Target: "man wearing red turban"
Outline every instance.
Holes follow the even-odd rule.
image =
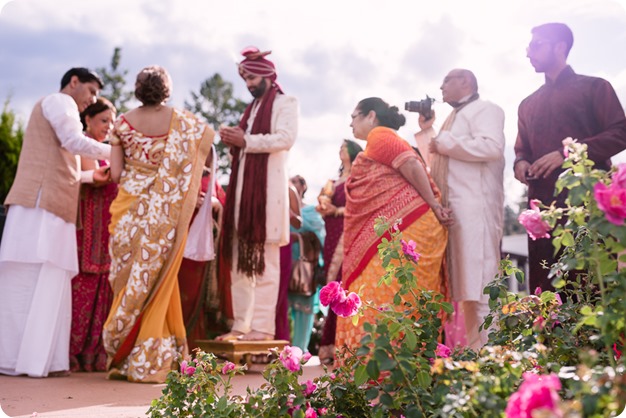
[[[230,149],[233,163],[225,208],[222,245],[224,259],[231,264],[231,282],[234,323],[231,331],[217,340],[265,340],[274,338],[276,307],[279,287],[280,269],[279,247],[289,244],[289,207],[287,162],[288,152],[296,140],[299,109],[297,98],[285,95],[276,81],[277,76],[275,65],[265,57],[271,52],[262,52],[254,47],[248,47],[241,52],[245,58],[239,63],[239,72],[254,99],[247,107],[238,127],[223,127],[219,129],[220,138]]]

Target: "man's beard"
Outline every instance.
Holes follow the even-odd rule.
[[[262,97],[265,93],[267,88],[267,84],[264,79],[258,86],[249,89],[249,90],[253,97],[257,99]]]

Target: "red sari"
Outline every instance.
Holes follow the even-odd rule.
[[[385,272],[376,250],[382,238],[377,236],[374,230],[374,221],[382,215],[392,222],[401,218],[399,227],[405,240],[415,240],[416,250],[421,256],[415,268],[416,285],[418,289],[433,291],[448,297],[445,252],[447,241],[447,231],[438,221],[434,213],[419,193],[402,175],[398,170],[408,159],[418,159],[414,150],[391,129],[377,126],[370,133],[365,151],[357,156],[353,164],[350,176],[346,185],[346,205],[344,229],[344,252],[342,286],[349,291],[360,292],[362,299],[371,302],[375,307],[390,304],[401,286],[395,281],[388,285],[376,285]],[[353,326],[351,318],[337,318],[336,346],[357,349],[365,332],[362,325]],[[377,310],[366,309],[361,322],[376,323]],[[440,193],[429,175],[431,189],[436,198],[440,200]]]
[[[111,306],[113,295],[108,279],[110,263],[108,248],[109,237],[108,226],[110,219],[109,206],[116,196],[118,185],[108,184],[102,187],[95,187],[85,183],[81,188],[80,211],[80,224],[77,230],[77,242],[80,273],[72,279],[72,319],[70,343],[70,370],[75,371],[106,371],[106,356],[101,337],[103,325],[106,320]],[[107,164],[100,162],[100,167]]]

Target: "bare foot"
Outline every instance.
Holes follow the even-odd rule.
[[[245,335],[241,332],[237,331],[231,331],[227,333],[222,335],[215,338],[216,341],[234,341],[240,339]]]
[[[273,335],[257,331],[252,331],[240,337],[240,340],[247,341],[262,341],[273,340]]]

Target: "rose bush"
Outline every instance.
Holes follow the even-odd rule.
[[[491,311],[483,326],[489,330],[489,343],[478,352],[442,344],[441,329],[445,315],[452,312],[452,306],[436,293],[416,291],[414,269],[419,257],[410,241],[403,241],[398,226],[380,218],[374,227],[381,240],[379,254],[386,272],[378,284],[382,286],[396,280],[402,287],[389,306],[374,306],[354,293],[348,294],[336,282],[325,286],[320,293],[320,301],[343,316],[352,316],[355,326],[362,326],[367,333],[356,351],[338,351],[336,366],[317,379],[299,382],[306,357],[294,347],[285,347],[263,373],[267,383],[243,396],[230,396],[230,378],[244,369],[226,363],[221,366],[212,355],[197,351],[194,359],[181,364],[181,370],[171,372],[162,397],[154,402],[149,412],[153,416],[286,417],[612,417],[623,411],[626,397],[626,359],[623,355],[626,315],[626,273],[626,226],[620,211],[621,192],[626,186],[626,164],[608,173],[595,169],[587,158],[585,146],[570,139],[566,145],[565,171],[557,182],[557,191],[569,194],[564,208],[557,208],[549,202],[533,202],[525,223],[534,239],[550,239],[562,254],[555,265],[549,266],[556,292],[535,290],[529,295],[508,292],[508,279],[523,281],[523,274],[507,260],[502,261],[499,276],[483,290],[488,294]],[[359,323],[363,309],[374,309],[379,313],[377,323]]]

